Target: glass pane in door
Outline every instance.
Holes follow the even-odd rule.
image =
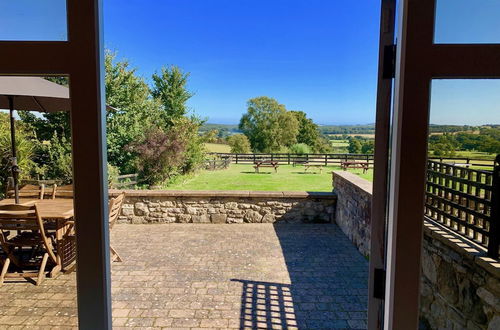
[[[500,1],[496,0],[436,0],[436,7],[435,38],[435,43],[455,44],[488,43],[500,43]]]
[[[66,0],[18,0],[14,1],[0,1],[0,41],[67,41],[67,27]]]

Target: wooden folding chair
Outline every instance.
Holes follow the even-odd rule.
[[[60,186],[60,187],[54,184],[53,189],[53,199],[58,198],[73,198],[74,196],[73,189],[73,185],[68,185]]]
[[[55,199],[56,197],[57,184],[53,184],[50,186],[46,186],[45,189],[45,195],[44,195],[46,199]]]
[[[27,184],[28,185],[23,185],[19,190],[19,197],[22,198],[26,198],[43,199],[44,195],[44,188],[45,188],[43,184],[39,185],[35,185]],[[10,198],[14,198],[15,194],[13,187],[9,187],[7,191],[7,197]]]
[[[0,205],[0,244],[5,256],[0,274],[0,288],[3,284],[5,278],[36,278],[36,285],[40,285],[45,277],[45,269],[49,261],[57,265],[57,259],[54,248],[53,237],[49,236],[46,232],[43,221],[39,214],[36,204],[32,206],[13,204],[7,205]],[[32,253],[28,261],[23,261],[23,248],[31,248]],[[17,272],[13,273],[7,273],[11,263],[17,268]],[[39,251],[44,253],[41,259],[33,253]],[[39,271],[28,271],[27,268],[32,268],[37,266]],[[11,230],[18,233],[12,236],[10,233]]]
[[[115,198],[110,200],[108,207],[109,207],[109,222],[110,230],[113,228],[120,214],[123,203],[125,197],[125,193],[122,193]],[[111,260],[113,261],[122,262],[121,258],[114,248],[110,244]]]

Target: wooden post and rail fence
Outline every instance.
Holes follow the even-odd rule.
[[[231,159],[231,162],[237,164],[253,164],[258,161],[274,161],[282,164],[293,165],[302,163],[319,164],[326,166],[340,166],[342,162],[351,161],[359,161],[368,163],[373,168],[373,154],[304,154],[282,153],[210,153],[207,155],[222,158]]]
[[[302,162],[321,164],[325,166],[339,166],[344,162],[354,161],[367,162],[373,168],[373,154],[354,154],[344,153],[340,154],[334,153],[298,154],[288,153],[208,153],[208,155],[214,157],[231,159],[231,162],[237,164],[252,164],[258,161],[276,161],[282,164],[286,164],[291,165]],[[482,160],[465,157],[429,157],[430,160],[463,167],[482,167],[486,169],[493,167],[493,160]]]

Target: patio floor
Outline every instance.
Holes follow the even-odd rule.
[[[179,329],[212,328],[263,329],[305,329],[366,328],[368,263],[336,225],[291,225],[253,224],[231,225],[162,224],[158,225],[116,225],[112,233],[113,244],[124,259],[124,263],[114,263],[112,269],[113,319],[114,330],[124,327]],[[7,283],[0,290],[0,328],[27,329],[76,327],[76,309],[75,274],[69,274],[46,280],[39,288],[27,282]]]

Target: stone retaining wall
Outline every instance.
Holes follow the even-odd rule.
[[[432,221],[425,221],[424,232],[422,266],[422,280],[420,308],[420,318],[423,327],[433,329],[500,329],[500,262],[487,258],[485,249]]]
[[[335,219],[337,224],[356,246],[361,253],[365,256],[369,256],[370,246],[371,207],[372,195],[372,184],[356,175],[346,171],[333,171],[334,191],[338,196]]]
[[[332,193],[285,192],[231,191],[167,191],[145,190],[131,190],[126,192],[126,198],[118,221],[124,223],[271,223],[278,222],[297,223],[301,222],[308,223],[332,222],[333,220],[336,196]],[[110,196],[115,196],[120,192],[115,190],[110,192]]]
[[[422,276],[420,310],[421,329],[500,329],[500,262],[486,257],[485,249],[430,220],[425,219],[422,258]],[[352,174],[340,171],[334,173],[334,181],[335,191],[338,196],[338,204],[336,214],[336,222],[344,232],[356,245],[362,254],[369,255],[370,238],[369,227],[370,221],[371,183]]]

